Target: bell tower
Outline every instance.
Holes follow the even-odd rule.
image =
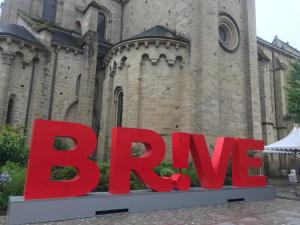
[[[193,117],[196,132],[204,133],[208,135],[211,143],[213,143],[216,136],[222,135],[227,136],[237,136],[247,138],[261,138],[262,134],[261,127],[261,123],[257,57],[256,26],[255,15],[255,0],[216,0],[212,1],[200,0],[194,0],[193,20],[191,39],[191,64],[192,74],[194,81],[194,95],[192,96],[195,109]]]

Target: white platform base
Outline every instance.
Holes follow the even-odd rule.
[[[275,198],[275,189],[270,186],[263,188],[238,188],[226,187],[221,190],[206,190],[198,188],[194,188],[187,192],[156,193],[149,191],[135,191],[128,195],[112,195],[108,193],[92,193],[86,196],[77,198],[59,199],[28,201],[24,201],[23,197],[11,197],[9,202],[8,223],[9,225],[49,222],[94,217],[102,214],[126,212],[131,213],[170,209],[203,206],[207,205],[220,204],[237,201],[253,201],[270,200]]]

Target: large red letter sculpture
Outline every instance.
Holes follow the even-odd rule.
[[[149,130],[124,128],[113,128],[112,133],[112,143],[111,154],[110,171],[109,192],[113,194],[128,194],[130,191],[130,175],[132,170],[143,183],[153,190],[160,192],[168,192],[172,190],[172,182],[170,178],[159,177],[153,170],[156,167],[163,161],[165,154],[165,145],[163,140],[159,134]],[[142,157],[138,158],[133,157],[131,148],[133,143],[143,143],[146,147],[146,152]]]
[[[90,128],[79,124],[62,122],[36,120],[33,127],[32,141],[29,159],[24,195],[25,200],[73,197],[81,196],[93,190],[99,182],[100,174],[97,164],[88,158],[96,148],[96,136]],[[258,168],[262,166],[262,159],[248,156],[248,150],[262,151],[264,146],[263,141],[229,138],[222,137],[218,139],[211,159],[204,135],[181,133],[174,133],[172,136],[174,168],[188,168],[190,150],[192,155],[199,179],[203,188],[212,189],[222,189],[229,160],[232,156],[233,187],[266,187],[266,176],[249,176],[249,168]],[[128,194],[130,190],[130,176],[133,171],[143,183],[153,190],[159,192],[169,192],[174,188],[181,191],[189,190],[190,180],[188,176],[183,174],[175,174],[170,177],[160,177],[153,170],[164,160],[165,152],[165,144],[160,135],[150,130],[125,128],[112,128],[112,140],[109,187],[109,192],[113,194]],[[57,181],[51,180],[51,172],[53,167],[65,167],[70,166],[76,168],[77,176],[71,180],[63,181]],[[75,147],[68,151],[60,151],[54,148],[55,137],[66,137],[72,139],[75,143]],[[132,143],[141,143],[145,145],[146,153],[142,156],[137,158],[132,156]]]
[[[96,136],[90,128],[79,124],[72,123],[36,120],[33,127],[32,141],[29,160],[24,196],[25,200],[37,199],[75,197],[83,195],[93,190],[97,185],[100,177],[99,170],[96,164],[88,158],[96,148]],[[72,166],[77,169],[77,175],[74,179],[67,181],[51,181],[51,171],[53,167],[60,167]],[[54,148],[55,137],[66,137],[72,139],[75,143],[75,147],[68,151],[59,151]]]
[[[249,176],[249,168],[258,168],[262,166],[262,162],[261,158],[249,157],[247,152],[250,150],[261,151],[264,149],[264,145],[263,141],[243,139],[225,138],[218,138],[216,144],[212,159],[210,157],[204,135],[180,133],[175,133],[172,135],[173,149],[173,159],[175,168],[187,168],[189,160],[189,151],[191,151],[198,177],[201,182],[201,187],[209,189],[219,189],[223,188],[227,167],[230,158],[232,155],[232,174],[233,186],[240,187],[266,187],[266,176]]]
[[[236,146],[233,153],[232,164],[232,176],[233,186],[238,187],[265,187],[267,184],[265,176],[249,176],[249,168],[259,168],[262,166],[262,162],[261,158],[253,157],[248,157],[248,151],[253,150],[258,151],[262,151],[264,148],[264,143],[263,141],[243,139],[236,139]]]
[[[216,144],[212,159],[211,160],[205,139],[203,135],[190,134],[182,133],[175,133],[172,135],[173,149],[173,159],[176,164],[174,164],[174,167],[179,168],[184,168],[188,167],[189,151],[191,151],[192,157],[194,161],[195,167],[197,171],[198,177],[201,182],[201,187],[209,189],[219,189],[223,188],[228,162],[231,156],[234,145],[234,138],[218,138]]]

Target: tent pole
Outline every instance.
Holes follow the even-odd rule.
[[[299,173],[298,169],[297,158],[297,151],[295,151],[295,166],[297,178],[298,178]],[[298,181],[299,183],[299,178]]]

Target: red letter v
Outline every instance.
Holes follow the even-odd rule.
[[[212,159],[211,161],[210,156],[205,139],[203,135],[179,133],[175,133],[172,137],[173,145],[173,159],[177,158],[188,159],[185,156],[189,154],[189,149],[190,149],[201,185],[203,188],[212,189],[219,189],[223,188],[226,172],[228,161],[231,156],[234,145],[234,138],[218,138],[216,144]],[[186,167],[186,165],[176,165],[182,168]],[[187,164],[188,160],[184,161],[183,164]]]

